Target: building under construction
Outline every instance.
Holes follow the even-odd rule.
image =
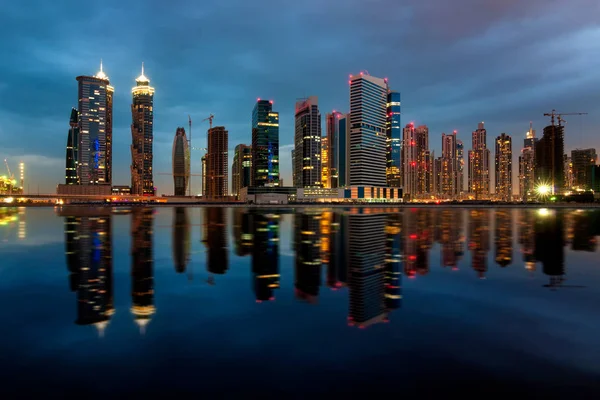
[[[220,199],[226,197],[228,193],[228,131],[222,126],[213,127],[208,130],[208,151],[206,157],[206,192],[203,194],[209,199]]]
[[[564,149],[564,126],[558,125],[549,125],[544,128],[542,137],[535,145],[535,173],[536,185],[544,184],[553,187],[553,193],[558,193],[562,190],[564,183],[564,165],[563,161]]]

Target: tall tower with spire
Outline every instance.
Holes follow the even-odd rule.
[[[77,161],[77,177],[80,185],[112,185],[112,113],[114,89],[110,84],[108,76],[103,71],[102,59],[100,65],[100,70],[95,76],[78,76],[78,109],[79,113],[78,126],[79,131]]]
[[[144,65],[142,62],[142,69],[141,74],[136,80],[136,85],[132,89],[132,94],[133,98],[131,107],[132,115],[132,123],[131,128],[132,136],[131,155],[132,159],[131,168],[131,193],[137,195],[154,195],[153,169],[153,99],[155,89],[149,85],[150,81],[144,74]]]

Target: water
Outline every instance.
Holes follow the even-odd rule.
[[[600,374],[600,259],[597,243],[600,232],[600,211],[472,208],[350,209],[247,210],[240,208],[146,208],[123,209],[59,208],[0,209],[0,344],[2,393],[75,394],[85,399],[126,394],[154,396],[190,392],[216,397],[227,395],[305,397],[322,393],[338,395],[388,393],[407,397],[455,393],[533,394],[586,399],[598,385]]]

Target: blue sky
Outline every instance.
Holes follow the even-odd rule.
[[[236,144],[251,142],[251,111],[257,97],[273,99],[280,114],[281,171],[284,181],[291,183],[290,153],[294,126],[294,104],[297,98],[317,95],[323,115],[333,109],[345,111],[349,108],[348,74],[364,70],[376,76],[389,78],[392,89],[402,92],[402,125],[411,121],[429,126],[431,147],[439,153],[442,132],[456,130],[469,149],[471,132],[484,120],[488,131],[488,146],[493,147],[493,138],[504,131],[512,135],[515,160],[530,120],[539,134],[548,121],[542,114],[551,110],[589,112],[588,116],[567,118],[566,148],[599,147],[600,107],[600,3],[593,0],[554,1],[408,0],[335,1],[227,0],[197,2],[188,0],[129,2],[109,0],[83,3],[70,0],[55,2],[32,0],[25,2],[3,1],[0,21],[0,157],[7,158],[15,171],[20,160],[26,161],[28,189],[51,193],[64,179],[64,153],[70,108],[77,105],[77,75],[97,73],[101,57],[115,90],[113,137],[114,184],[130,184],[131,88],[143,62],[155,91],[155,172],[171,171],[171,145],[177,126],[187,126],[188,113],[194,121],[194,137],[205,143],[207,124],[199,122],[213,112],[216,123],[229,129],[230,159]],[[172,193],[172,178],[166,175],[154,176],[160,193]],[[200,173],[200,150],[193,154],[192,173]]]

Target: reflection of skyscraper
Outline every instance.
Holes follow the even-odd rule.
[[[441,254],[442,266],[451,268],[454,270],[458,269],[458,262],[461,258],[463,254],[463,243],[464,239],[462,235],[462,223],[463,217],[462,210],[458,209],[445,209],[438,213],[440,213],[439,221],[441,230],[440,234]]]
[[[191,229],[187,212],[187,208],[183,207],[175,207],[174,211],[173,226],[173,239],[172,246],[174,266],[177,273],[181,273],[185,272],[189,259],[191,244]]]
[[[386,251],[385,274],[385,307],[388,312],[401,307],[402,295],[401,285],[402,271],[401,249],[402,243],[401,238],[402,214],[389,214],[387,218],[385,230],[386,234]]]
[[[564,280],[565,270],[563,213],[563,210],[555,210],[539,209],[535,222],[535,258],[541,262],[543,267],[543,273],[550,277],[550,287],[559,286]]]
[[[387,316],[385,299],[386,259],[386,254],[385,250],[386,240],[385,226],[386,218],[385,214],[363,214],[361,209],[356,212],[348,215],[348,244],[347,248],[349,256],[348,281],[349,295],[349,323],[363,328],[369,325],[386,320]]]
[[[573,223],[571,246],[572,250],[577,251],[582,251],[595,252],[597,247],[597,242],[595,236],[595,229],[593,223],[595,218],[593,217],[600,214],[597,210],[578,210],[569,212]]]
[[[233,208],[233,234],[235,245],[235,254],[239,256],[245,256],[251,254],[253,244],[252,221],[251,215],[248,211],[241,208]]]
[[[535,231],[534,227],[535,217],[534,215],[535,211],[531,209],[519,210],[519,225],[518,223],[519,231],[519,242],[523,256],[523,260],[525,264],[525,268],[531,272],[535,271],[535,265],[536,261],[534,251],[535,253]]]
[[[489,210],[485,209],[472,209],[469,213],[469,248],[472,254],[471,257],[472,267],[478,274],[479,278],[485,278],[485,274],[487,270],[487,253],[490,249],[489,238]]]
[[[510,265],[512,261],[512,251],[513,253],[512,242],[513,230],[512,223],[512,210],[506,209],[499,209],[495,211],[495,257],[496,263],[502,267],[505,267]]]
[[[209,273],[216,274],[225,274],[228,268],[228,256],[225,208],[219,207],[209,207],[205,209],[205,222],[207,230],[207,240],[206,244],[208,248],[207,255],[207,268]]]
[[[67,263],[70,274],[70,289],[77,292],[77,317],[76,324],[81,325],[94,325],[102,336],[110,318],[114,313],[112,271],[112,239],[110,211],[101,216],[66,216],[65,221],[65,238]]]
[[[132,214],[131,229],[132,251],[132,266],[131,270],[132,282],[132,306],[131,311],[135,319],[135,323],[140,327],[140,333],[145,333],[146,327],[155,313],[154,298],[153,248],[153,209],[149,208],[134,208]]]
[[[313,303],[317,302],[321,280],[321,260],[319,226],[320,228],[320,214],[313,212],[295,213],[294,219],[297,235],[295,266],[295,289],[296,297],[307,301]]]
[[[252,251],[252,269],[254,285],[254,290],[257,302],[270,300],[274,300],[273,290],[279,288],[279,215],[273,214],[265,214],[259,211],[251,213],[254,241],[254,245]]]

